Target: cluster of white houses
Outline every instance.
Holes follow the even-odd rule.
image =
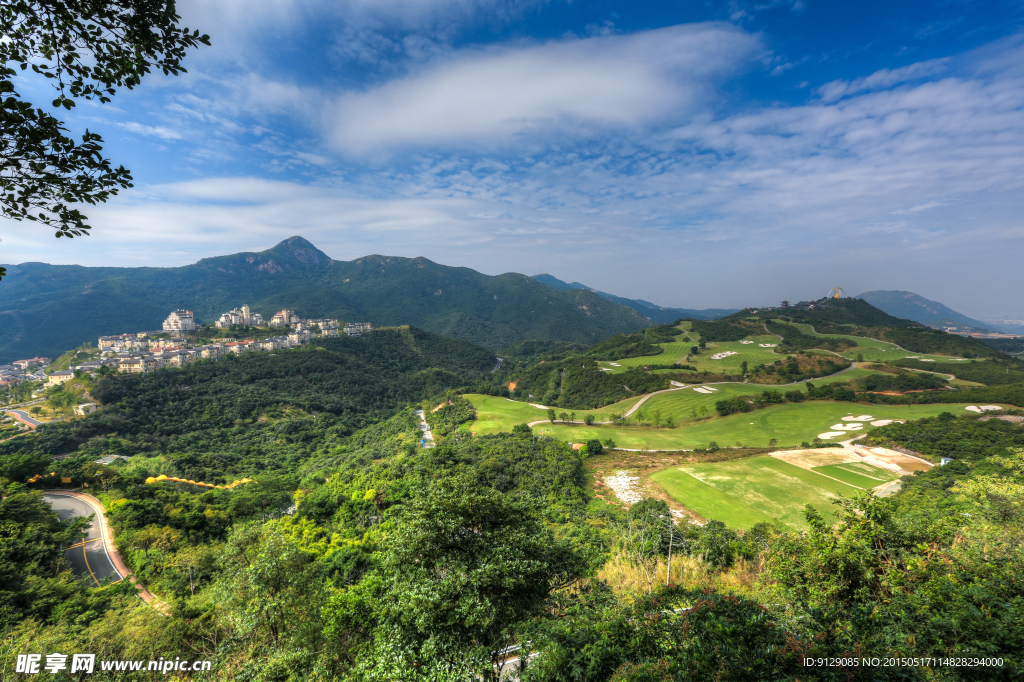
[[[105,366],[117,371],[133,373],[146,373],[168,367],[177,367],[202,359],[222,357],[228,354],[280,349],[306,344],[315,336],[328,337],[344,334],[356,336],[373,329],[368,322],[341,325],[337,319],[302,319],[291,310],[285,309],[272,316],[268,326],[287,329],[286,333],[260,340],[241,340],[194,346],[185,337],[186,333],[197,329],[193,310],[178,309],[170,313],[159,331],[98,337],[100,359],[83,363],[66,370],[45,374],[42,369],[50,361],[46,358],[19,360],[9,365],[0,365],[0,386],[28,380],[43,380],[50,385],[60,385],[73,378],[76,371],[91,373]],[[222,315],[215,325],[221,328],[235,326],[261,326],[266,324],[260,314],[243,305]],[[170,338],[152,338],[168,334]]]

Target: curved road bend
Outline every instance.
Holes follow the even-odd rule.
[[[118,571],[108,552],[106,539],[103,532],[102,511],[96,509],[86,500],[63,492],[45,491],[44,498],[57,513],[60,520],[66,521],[76,517],[96,516],[81,540],[66,550],[66,556],[78,575],[98,587],[102,579],[121,580],[126,576]]]
[[[15,419],[29,426],[33,429],[43,423],[32,418],[27,411],[19,410],[9,409],[4,411],[9,414],[13,415]]]
[[[44,492],[44,498],[58,514],[62,521],[78,516],[95,517],[83,540],[67,549],[66,554],[77,574],[97,585],[104,577],[116,581],[127,578],[135,585],[138,595],[145,603],[164,615],[169,613],[168,606],[159,600],[141,585],[136,583],[136,578],[125,565],[113,541],[113,535],[105,517],[105,510],[101,502],[90,495],[71,491],[49,490]]]

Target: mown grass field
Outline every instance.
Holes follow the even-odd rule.
[[[720,342],[708,343],[706,348],[701,350],[698,355],[689,357],[688,363],[698,368],[698,370],[719,373],[736,374],[740,373],[742,362],[747,361],[749,369],[760,364],[770,364],[790,356],[783,354],[775,353],[773,348],[763,348],[758,344],[780,344],[779,337],[767,335],[750,336],[742,340],[753,342],[746,344],[741,341]],[[710,356],[724,352],[734,352],[738,354],[715,360]]]
[[[467,393],[464,397],[472,403],[477,412],[477,419],[469,429],[474,433],[485,434],[511,431],[513,425],[547,419],[547,411],[523,402],[513,401],[506,398]],[[635,397],[598,410],[576,410],[577,419],[582,420],[587,414],[592,414],[599,419],[606,413],[627,411],[641,398]],[[558,408],[557,412],[569,411]]]
[[[662,354],[650,356],[642,356],[611,361],[600,361],[598,366],[610,370],[614,373],[621,373],[632,367],[640,367],[653,364],[661,365],[679,363],[683,361],[693,344],[687,340],[685,334],[681,333],[675,337],[675,342],[658,344],[663,350]]]
[[[771,521],[790,531],[807,529],[802,509],[806,503],[812,505],[828,520],[834,520],[834,500],[840,496],[848,498],[863,491],[858,488],[782,461],[768,455],[739,460],[684,466],[662,470],[651,475],[650,479],[681,504],[708,519],[721,520],[731,527],[748,529],[763,521]]]
[[[619,448],[661,450],[707,448],[712,441],[723,447],[734,447],[738,443],[748,447],[767,447],[774,438],[779,446],[797,446],[804,442],[811,442],[820,433],[831,431],[831,426],[841,422],[842,416],[868,414],[878,419],[915,419],[947,412],[966,414],[961,404],[887,406],[883,405],[866,405],[829,401],[808,402],[777,405],[750,412],[689,422],[672,429],[648,427],[641,428],[604,425],[585,426],[581,425],[547,424],[534,428],[548,435],[572,442],[581,442],[594,438],[604,441],[610,437]],[[649,413],[659,400],[688,391],[678,391],[656,396],[643,406],[645,413]],[[849,438],[872,429],[868,424],[862,431],[850,432]],[[842,436],[832,440],[837,442],[848,437]],[[663,407],[663,419],[669,412]]]
[[[893,472],[869,465],[863,462],[849,462],[845,463],[813,467],[813,471],[838,479],[844,482],[866,490],[897,479],[899,475]]]

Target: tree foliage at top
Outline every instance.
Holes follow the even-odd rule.
[[[122,165],[116,168],[102,156],[101,136],[86,130],[80,143],[71,138],[62,122],[45,110],[25,101],[15,88],[17,72],[29,70],[51,82],[56,94],[51,106],[71,110],[79,99],[108,103],[118,87],[134,88],[154,68],[170,76],[186,71],[180,64],[188,48],[210,43],[208,36],[180,27],[174,0],[54,1],[13,0],[0,6],[0,60],[0,93],[4,97],[0,106],[0,205],[6,218],[37,221],[56,229],[56,237],[82,236],[90,229],[83,214],[72,204],[104,202],[121,189],[131,187],[131,174]]]

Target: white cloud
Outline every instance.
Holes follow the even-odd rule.
[[[117,123],[118,126],[124,129],[137,134],[171,140],[181,139],[182,135],[178,131],[162,126],[151,126],[134,122],[129,122],[125,123]]]
[[[881,89],[914,80],[930,77],[943,72],[948,68],[951,59],[941,58],[915,63],[907,66],[894,69],[881,69],[868,76],[849,81],[838,80],[827,83],[817,90],[824,102],[833,102],[845,97],[865,91]]]
[[[352,154],[375,150],[439,144],[503,144],[524,133],[561,131],[577,127],[633,127],[685,114],[706,100],[709,78],[734,71],[760,46],[757,38],[725,24],[702,24],[667,28],[625,36],[605,36],[525,46],[463,51],[412,74],[364,92],[343,94],[323,118],[332,147]]]

